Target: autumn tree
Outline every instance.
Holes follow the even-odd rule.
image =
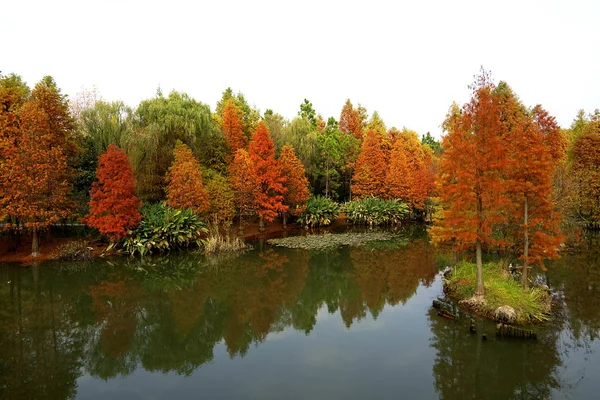
[[[231,88],[227,88],[222,94],[222,98],[217,103],[215,112],[215,116],[220,125],[221,124],[221,120],[224,114],[224,109],[229,101],[233,102],[240,113],[241,120],[246,143],[250,140],[252,135],[256,128],[257,123],[260,119],[260,115],[259,111],[248,103],[243,93],[239,92],[236,95]]]
[[[592,222],[596,223],[600,221],[600,170],[597,165],[600,165],[600,119],[589,118],[583,121],[580,126],[574,126],[572,129],[575,134],[571,150],[569,170],[572,177],[574,189],[574,206],[576,214],[587,223]]]
[[[413,175],[408,163],[408,161],[404,147],[404,142],[401,140],[396,140],[392,148],[389,165],[389,170],[386,177],[386,184],[388,191],[389,197],[401,200],[409,205],[412,193],[413,185]]]
[[[360,154],[356,162],[351,188],[353,195],[359,198],[369,196],[373,196],[382,198],[386,198],[386,181],[387,167],[385,154],[381,146],[381,136],[373,130],[369,130],[366,135],[362,145]]]
[[[115,145],[110,145],[107,150],[99,158],[98,168],[96,172],[97,181],[92,185],[89,215],[84,219],[85,223],[97,229],[103,234],[109,237],[112,243],[127,236],[129,231],[137,226],[142,217],[139,211],[141,203],[135,194],[135,178],[127,155]]]
[[[239,148],[245,148],[247,144],[247,140],[244,134],[242,120],[243,115],[241,111],[233,100],[229,99],[224,106],[221,121],[221,129],[233,155]]]
[[[233,191],[229,185],[227,179],[221,175],[216,173],[208,179],[205,187],[208,194],[209,205],[208,213],[213,223],[217,225],[223,225],[230,226],[236,212],[235,207],[235,196]]]
[[[274,146],[265,123],[261,121],[258,123],[256,131],[249,146],[249,155],[253,163],[258,183],[258,191],[255,200],[255,204],[259,217],[259,229],[264,232],[264,221],[271,221],[276,217],[278,212],[287,212],[287,206],[283,204],[284,196],[286,189],[284,185],[286,181],[286,177],[282,175],[281,166],[275,158]]]
[[[552,151],[543,132],[543,128],[531,118],[527,118],[508,134],[510,141],[510,161],[508,177],[508,193],[513,203],[511,209],[510,220],[514,222],[512,226],[514,244],[522,262],[522,287],[526,292],[529,286],[528,277],[528,270],[530,265],[535,264],[542,266],[545,258],[558,258],[558,249],[562,239],[559,232],[561,216],[554,210],[552,198],[552,178],[556,163],[553,159]]]
[[[235,154],[233,159],[229,167],[229,184],[234,194],[234,201],[239,213],[239,220],[240,236],[242,233],[242,221],[243,215],[249,214],[255,212],[255,207],[258,188],[258,179],[256,175],[255,166],[247,151],[243,149],[239,149]]]
[[[358,110],[354,108],[349,98],[344,105],[341,112],[339,122],[339,129],[342,133],[354,135],[357,140],[362,140],[363,134],[363,126],[365,122],[362,115],[360,114]]]
[[[179,209],[190,208],[197,214],[201,214],[209,209],[209,202],[207,193],[204,187],[202,175],[199,162],[192,153],[189,147],[182,143],[178,142],[173,153],[174,159],[173,163],[169,169],[166,176],[167,188],[166,187],[167,198],[166,203],[171,207]]]
[[[76,155],[77,148],[74,142],[74,123],[69,113],[66,98],[62,95],[51,77],[45,77],[33,90],[29,100],[23,105],[19,114],[20,120],[19,132],[16,138],[9,143],[14,145],[4,161],[3,169],[9,173],[3,174],[1,186],[4,191],[1,208],[7,214],[17,218],[33,231],[32,256],[39,256],[39,244],[38,237],[39,231],[47,228],[69,214],[72,205],[68,198],[71,189],[70,185],[74,172],[69,163]]]
[[[506,171],[507,161],[506,142],[501,138],[502,127],[498,97],[494,95],[494,87],[487,73],[483,72],[472,87],[472,99],[460,109],[454,104],[443,126],[447,133],[443,138],[443,147],[445,151],[441,158],[438,180],[442,210],[432,233],[437,242],[450,242],[458,249],[470,249],[475,247],[476,253],[477,280],[475,296],[480,297],[485,294],[482,263],[482,245],[499,243],[493,236],[493,229],[505,220],[504,210],[509,203],[505,191],[505,184],[503,177]]]
[[[294,216],[298,215],[306,209],[306,202],[310,199],[309,183],[306,177],[304,168],[291,146],[284,146],[278,160],[282,169],[282,174],[286,179],[284,186],[286,190],[283,203],[288,209],[289,213]],[[283,227],[286,228],[287,211],[283,213]]]
[[[8,218],[8,224],[5,226],[8,230],[9,243],[8,246],[10,252],[16,250],[17,243],[13,239],[18,230],[14,229],[15,217],[7,214],[7,210],[4,206],[5,202],[3,199],[8,190],[4,185],[8,183],[9,176],[11,172],[6,163],[7,158],[14,154],[21,133],[20,126],[20,118],[19,114],[23,105],[27,100],[31,91],[18,75],[11,74],[7,76],[0,76],[0,221],[4,221]]]

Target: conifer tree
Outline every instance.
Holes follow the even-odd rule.
[[[285,186],[286,178],[282,175],[281,166],[275,158],[274,146],[265,123],[262,120],[258,125],[249,146],[249,155],[253,162],[258,182],[258,192],[255,200],[255,204],[259,217],[259,229],[264,232],[264,221],[271,221],[277,216],[278,212],[286,212],[288,207],[283,204],[284,196],[286,190]]]
[[[167,198],[166,203],[171,207],[180,209],[189,208],[193,210],[197,215],[208,210],[209,206],[208,196],[204,187],[202,175],[199,162],[193,155],[189,147],[178,141],[173,152],[174,158],[173,163],[169,169],[166,176],[167,186]]]
[[[306,202],[310,199],[309,184],[303,165],[297,157],[291,146],[284,146],[278,160],[282,168],[282,173],[286,180],[285,184],[286,192],[284,196],[284,205],[288,207],[288,212],[294,216],[301,214],[306,208]],[[283,227],[286,228],[287,213],[283,213]]]
[[[257,178],[254,164],[247,151],[240,148],[235,154],[233,159],[229,167],[229,184],[234,193],[234,201],[239,213],[239,224],[240,236],[242,233],[242,221],[243,215],[256,212],[255,204],[255,200],[258,194],[258,178]]]
[[[353,195],[359,198],[370,196],[382,198],[386,198],[386,176],[388,167],[386,163],[386,158],[381,146],[381,136],[373,130],[369,130],[366,135],[362,145],[360,154],[356,162],[351,188]]]
[[[96,173],[98,181],[93,183],[91,192],[90,209],[88,216],[83,220],[86,224],[97,229],[103,234],[109,237],[112,243],[127,236],[129,231],[138,225],[142,217],[139,211],[141,203],[135,194],[135,180],[128,157],[121,149],[114,145],[110,145],[106,151],[99,158],[99,163]]]

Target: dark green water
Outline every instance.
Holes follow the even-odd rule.
[[[586,245],[580,253],[567,255],[539,277],[555,289],[555,314],[551,323],[539,328],[538,342],[495,338],[493,322],[478,320],[478,335],[469,334],[467,324],[438,317],[430,307],[432,300],[442,294],[438,270],[439,258],[423,237],[365,247],[316,252],[272,248],[266,245],[238,257],[206,259],[189,253],[143,262],[120,259],[82,264],[46,264],[33,268],[0,266],[0,399],[80,399],[294,398],[519,399],[591,399],[600,397],[600,256]],[[488,334],[488,341],[480,339],[483,332]]]

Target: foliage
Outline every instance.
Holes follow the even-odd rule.
[[[194,157],[189,147],[178,141],[173,154],[174,160],[167,173],[166,180],[167,184],[166,193],[166,204],[171,207],[179,209],[189,208],[197,214],[207,211],[210,205],[207,193],[204,187],[202,174],[198,160]]]
[[[254,199],[254,204],[261,219],[271,221],[277,216],[278,212],[287,212],[287,206],[283,204],[284,197],[283,196],[286,192],[285,183],[287,178],[282,175],[282,171],[281,166],[275,158],[274,146],[265,122],[259,122],[255,133],[249,146],[249,155],[254,165],[254,169],[258,184],[258,190]]]
[[[426,134],[422,136],[421,140],[421,144],[426,145],[433,151],[436,155],[441,153],[442,149],[441,142],[435,139],[430,133],[431,132],[427,132]]]
[[[573,183],[573,205],[578,216],[588,222],[596,222],[600,221],[600,180],[600,170],[597,165],[600,165],[600,118],[592,115],[588,118],[581,112],[578,120],[575,121],[571,129],[574,136],[570,154],[569,174],[571,175]]]
[[[133,255],[138,253],[142,256],[154,253],[160,253],[176,249],[182,249],[191,246],[201,247],[203,244],[202,239],[207,232],[205,225],[191,209],[173,209],[162,202],[157,204],[145,204],[141,210],[143,217],[137,228],[133,231],[131,236],[124,240],[123,246],[127,252]]]
[[[340,116],[339,125],[339,129],[342,133],[346,134],[350,134],[354,136],[357,140],[362,140],[363,134],[363,127],[365,124],[366,118],[360,114],[359,110],[355,109],[354,108],[349,98],[344,105],[341,112]]]
[[[340,207],[339,204],[328,198],[321,196],[316,196],[309,199],[306,206],[306,210],[299,217],[301,223],[308,227],[329,226],[338,216]]]
[[[373,196],[369,196],[364,198],[345,203],[342,207],[342,211],[347,217],[351,221],[355,224],[363,224],[371,226],[382,225],[397,224],[408,215],[409,209],[407,205],[395,199],[387,200],[379,199]]]
[[[224,110],[227,104],[231,99],[240,113],[245,137],[247,142],[249,141],[253,133],[256,129],[257,124],[260,119],[260,115],[257,109],[249,105],[243,94],[239,91],[236,95],[231,88],[228,88],[223,92],[221,100],[217,104],[215,113],[217,120],[221,124],[220,120],[224,114]]]
[[[309,184],[302,164],[295,154],[292,146],[284,146],[278,160],[282,169],[282,174],[286,179],[285,185],[286,191],[284,197],[284,203],[288,208],[291,215],[297,215],[302,213],[306,207],[305,203],[310,199]]]
[[[548,320],[548,305],[550,300],[548,294],[539,288],[535,288],[528,292],[523,292],[522,288],[503,267],[501,263],[489,263],[484,266],[486,274],[486,292],[484,313],[491,315],[496,308],[507,305],[513,308],[517,313],[518,322],[523,323]],[[476,265],[468,262],[462,262],[455,266],[451,276],[446,282],[446,289],[459,299],[468,299],[474,295],[476,287]]]
[[[129,153],[136,174],[140,196],[143,200],[158,201],[164,199],[164,178],[169,167],[173,161],[173,152],[177,139],[187,145],[203,167],[224,171],[226,167],[227,145],[218,125],[214,122],[208,106],[191,98],[186,94],[173,91],[166,98],[159,92],[156,97],[141,102],[135,112],[135,141]]]
[[[86,240],[78,240],[74,241],[71,241],[59,247],[57,251],[56,259],[60,261],[76,261],[87,260],[92,258],[92,249],[89,244]]]
[[[223,114],[221,118],[221,129],[232,154],[234,154],[239,149],[245,148],[248,142],[247,138],[244,134],[242,121],[243,113],[232,99],[228,99],[223,110]]]
[[[304,102],[300,105],[300,110],[298,113],[299,116],[307,121],[315,128],[317,128],[317,118],[316,113],[313,107],[311,102],[304,98]]]
[[[204,243],[204,253],[213,255],[220,253],[226,253],[237,252],[247,250],[250,248],[243,240],[232,234],[229,230],[224,233],[220,232],[218,226],[212,226],[210,232]]]
[[[90,209],[89,215],[84,219],[85,223],[97,229],[103,234],[107,236],[114,242],[127,236],[130,230],[137,226],[142,217],[138,210],[141,204],[140,200],[135,196],[135,179],[127,155],[116,146],[110,145],[105,153],[99,157],[99,165],[96,173],[98,181],[93,184],[91,192]]]
[[[234,194],[234,199],[236,206],[240,214],[240,219],[243,214],[253,213],[255,210],[255,200],[258,190],[258,181],[254,164],[247,151],[240,149],[235,154],[234,158],[229,166],[229,184]]]
[[[493,235],[495,227],[504,222],[506,218],[504,211],[509,202],[506,192],[506,185],[503,178],[505,174],[508,159],[506,141],[501,137],[502,127],[499,98],[494,92],[494,86],[490,81],[489,75],[483,72],[472,87],[472,98],[461,110],[454,105],[444,124],[447,134],[443,139],[444,153],[441,158],[438,180],[441,210],[432,233],[435,241],[450,243],[458,249],[467,249],[476,248],[478,275],[478,286],[477,295],[483,295],[484,290],[481,254],[483,244],[497,245],[502,243]]]
[[[8,138],[4,138],[2,147],[4,159],[1,165],[0,186],[4,192],[0,200],[0,216],[9,215],[17,218],[33,231],[32,255],[37,255],[37,231],[46,227],[69,215],[72,205],[68,197],[74,172],[69,163],[76,155],[77,148],[74,143],[74,124],[69,112],[66,100],[49,76],[36,85],[29,99],[22,107],[19,112],[20,123],[17,130],[13,124]]]
[[[361,151],[355,166],[351,189],[354,196],[359,198],[369,196],[386,197],[386,173],[388,168],[384,151],[382,149],[382,137],[372,130],[368,130],[362,145]]]
[[[235,216],[235,195],[226,178],[220,174],[214,173],[207,181],[205,187],[208,194],[209,205],[208,214],[211,222],[228,226]]]

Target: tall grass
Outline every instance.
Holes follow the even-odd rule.
[[[528,292],[524,292],[521,285],[511,277],[508,271],[503,267],[501,262],[484,264],[485,303],[486,303],[484,312],[491,314],[496,308],[507,305],[513,308],[517,314],[517,321],[522,323],[548,320],[548,310],[549,295],[541,289],[533,288]],[[459,299],[468,299],[474,295],[476,287],[476,264],[463,261],[456,265],[452,275],[446,282],[446,288],[451,294]]]

